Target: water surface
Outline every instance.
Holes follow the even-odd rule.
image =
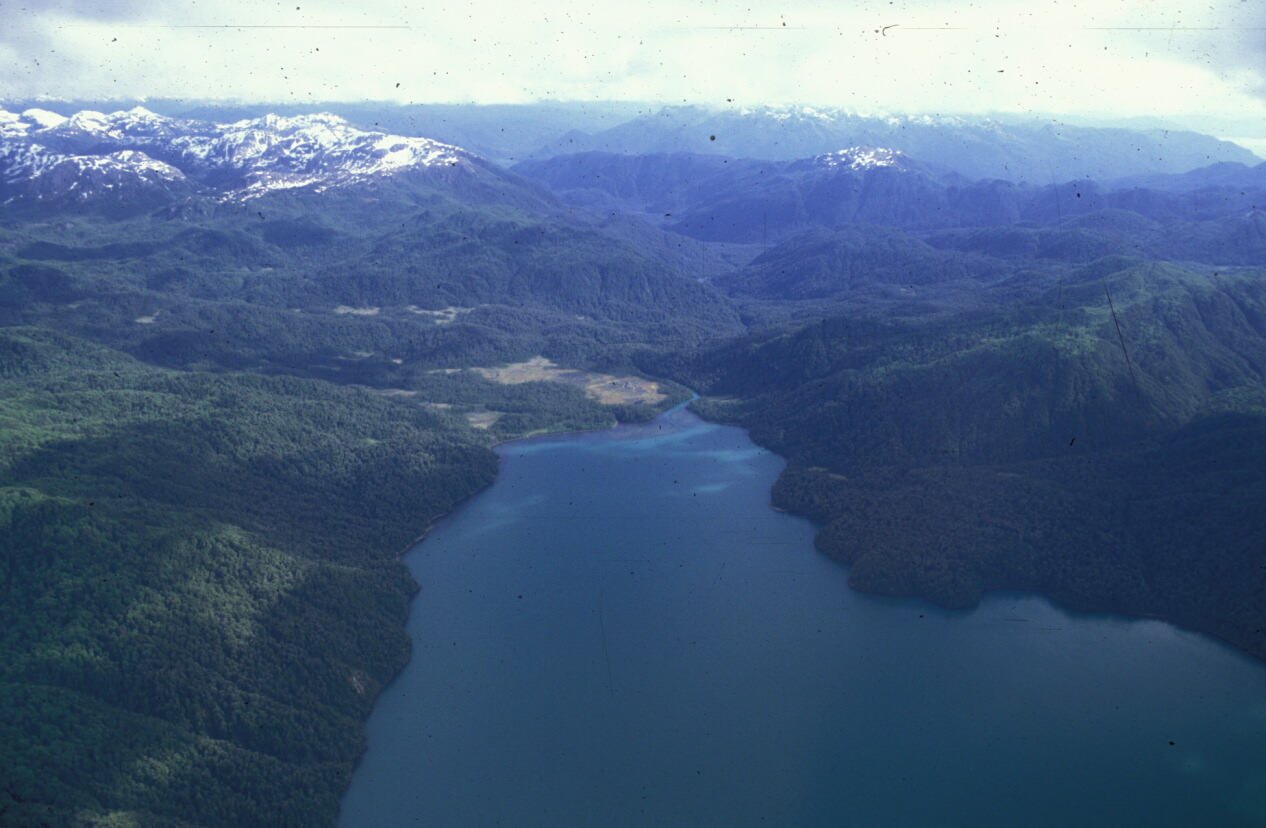
[[[1070,614],[1033,595],[992,594],[973,612],[941,611],[919,601],[867,597],[846,589],[847,571],[812,550],[813,525],[769,508],[769,489],[784,464],[737,429],[707,424],[680,409],[648,425],[507,444],[498,481],[445,520],[406,559],[421,587],[409,620],[413,660],[382,696],[368,724],[369,746],[343,803],[340,828],[431,826],[1228,826],[1266,826],[1266,667],[1215,641],[1154,621]]]

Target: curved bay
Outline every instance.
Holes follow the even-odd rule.
[[[498,481],[441,523],[406,559],[421,587],[409,621],[414,658],[380,699],[368,724],[369,748],[345,797],[339,826],[589,826],[1266,825],[1266,667],[1210,639],[1155,621],[1068,613],[1033,595],[992,594],[973,612],[944,612],[922,602],[862,596],[846,588],[847,571],[813,551],[811,523],[770,509],[768,491],[783,464],[737,429],[708,424],[679,409],[646,426],[508,443]]]

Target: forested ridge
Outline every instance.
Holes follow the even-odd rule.
[[[596,154],[522,165],[559,192],[486,164],[476,179],[416,176],[320,193],[298,189],[238,202],[198,199],[121,209],[4,205],[0,217],[0,632],[3,636],[0,825],[329,826],[364,738],[360,727],[378,692],[409,657],[403,623],[415,586],[397,557],[430,521],[493,480],[496,442],[548,431],[593,429],[650,417],[698,390],[700,414],[747,427],[755,440],[789,459],[773,503],[822,522],[818,548],[848,564],[855,588],[969,607],[989,588],[1038,590],[1071,607],[1164,617],[1266,657],[1266,281],[1262,215],[1226,169],[1105,189],[1086,181],[1040,187],[936,175],[920,164],[857,175],[807,164],[680,155],[619,158]],[[654,404],[602,405],[575,382],[498,383],[475,371],[541,357],[571,370],[655,378],[666,398]]]
[[[989,588],[1039,591],[1074,609],[1162,617],[1186,627],[1210,633],[1261,658],[1266,656],[1261,600],[1266,588],[1261,562],[1266,543],[1266,523],[1260,513],[1266,494],[1260,471],[1266,459],[1266,408],[1255,414],[1210,414],[1158,441],[1082,457],[962,467],[944,465],[837,475],[820,468],[792,467],[773,492],[775,503],[826,523],[816,542],[820,550],[850,565],[850,585],[863,591],[895,595],[920,595],[950,607],[972,607]]]
[[[1266,283],[1261,271],[1196,269],[1129,258],[1107,258],[1062,275],[1045,293],[1007,307],[937,312],[921,324],[837,316],[698,354],[684,369],[707,395],[695,405],[703,415],[746,425],[755,440],[787,456],[791,464],[774,490],[774,503],[825,523],[817,547],[851,566],[850,585],[871,593],[924,596],[947,606],[972,607],[989,588],[1040,590],[1073,608],[1159,616],[1218,636],[1260,657],[1266,657],[1266,566],[1266,478],[1261,473],[1266,436]]]
[[[428,521],[493,478],[496,457],[465,430],[414,405],[313,381],[252,376],[172,374],[45,331],[12,328],[4,332],[4,465],[0,502],[4,571],[4,800],[4,824],[120,824],[291,825],[327,822],[364,739],[359,728],[376,692],[402,666],[409,650],[402,626],[414,586],[395,558]]]
[[[285,195],[256,210],[137,216],[67,215],[58,224],[14,215],[0,230],[0,543],[3,554],[3,637],[0,823],[7,825],[303,826],[331,824],[363,740],[362,725],[377,694],[409,657],[403,624],[415,586],[397,556],[438,516],[491,481],[498,465],[491,444],[531,433],[608,427],[621,419],[644,419],[686,395],[668,381],[663,405],[601,405],[575,386],[541,382],[503,386],[464,369],[524,360],[543,352],[570,365],[626,370],[628,341],[699,336],[738,325],[724,298],[633,248],[652,244],[655,231],[641,231],[628,245],[596,224],[560,224],[548,214],[429,198],[426,207],[396,203],[408,220],[387,222],[391,208],[353,199],[360,209]]]

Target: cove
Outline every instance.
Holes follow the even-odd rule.
[[[1266,667],[1220,643],[1158,621],[1069,613],[1032,594],[990,594],[975,611],[941,611],[921,601],[868,597],[847,589],[847,571],[812,549],[813,524],[769,508],[769,490],[784,463],[735,428],[708,424],[679,408],[646,425],[507,443],[497,481],[445,519],[405,558],[422,589],[410,613],[413,659],[380,698],[367,725],[369,747],[342,802],[340,828],[411,826],[1260,826],[1266,824]]]

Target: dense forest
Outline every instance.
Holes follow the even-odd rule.
[[[698,392],[701,415],[746,426],[755,440],[789,459],[772,501],[822,523],[818,548],[848,565],[854,588],[968,607],[990,588],[1038,590],[1071,607],[1164,617],[1266,657],[1266,223],[1257,207],[1262,169],[1231,163],[1175,176],[1148,169],[1120,182],[977,181],[915,158],[881,169],[672,152],[543,154],[511,171],[480,160],[468,177],[446,169],[327,188],[286,187],[251,199],[210,196],[196,186],[135,200],[13,199],[0,207],[0,635],[3,639],[0,822],[5,825],[282,826],[333,825],[375,696],[410,656],[402,626],[415,586],[397,557],[433,520],[494,479],[498,441],[646,419]],[[540,357],[583,377],[638,376],[657,381],[663,399],[603,404],[579,382],[500,383],[480,371]],[[1097,165],[1128,168],[1113,134],[1092,140]],[[486,120],[454,118],[462,131],[510,151]],[[645,117],[613,138],[661,146]],[[994,167],[1018,151],[1010,132],[976,166]],[[545,118],[527,118],[520,140],[556,140]]]
[[[595,428],[652,412],[599,406],[574,388],[543,383],[505,387],[466,374],[437,374],[418,386],[451,402],[422,406],[414,398],[310,379],[237,372],[176,372],[144,364],[118,351],[38,327],[0,330],[0,404],[4,462],[0,469],[0,546],[3,550],[3,746],[6,771],[0,807],[4,824],[309,825],[329,822],[363,741],[361,726],[376,694],[409,657],[403,623],[414,585],[396,558],[430,521],[492,480],[497,464],[491,441],[540,430]],[[492,409],[502,415],[487,432],[471,428],[460,412]]]
[[[787,456],[791,464],[774,491],[775,504],[826,523],[816,542],[821,550],[851,565],[850,584],[866,592],[923,596],[950,607],[973,606],[987,589],[1036,589],[1071,607],[1159,616],[1215,634],[1260,657],[1266,657],[1262,596],[1266,595],[1263,449],[1266,445],[1266,284],[1261,270],[1213,271],[1111,257],[1074,270],[1046,292],[1008,307],[937,311],[922,323],[865,320],[858,315],[836,316],[703,352],[682,368],[708,396],[696,404],[702,414],[748,426],[754,439]]]
[[[375,693],[407,659],[408,645],[401,628],[414,586],[394,558],[426,522],[493,478],[495,455],[447,417],[380,396],[308,380],[242,375],[191,375],[150,368],[114,351],[39,329],[9,328],[3,333],[3,519],[4,577],[4,824],[181,824],[196,815],[201,825],[305,824],[327,820],[362,742],[360,726]]]
[[[497,467],[493,442],[545,431],[603,428],[623,419],[644,419],[687,395],[668,381],[663,405],[600,405],[576,387],[556,383],[498,384],[461,368],[496,365],[546,353],[569,364],[624,368],[617,353],[649,337],[689,338],[739,326],[723,298],[592,226],[564,226],[506,208],[418,209],[405,230],[325,205],[286,198],[267,206],[272,220],[233,212],[199,218],[74,216],[55,226],[27,218],[0,228],[0,439],[0,514],[4,560],[4,776],[0,820],[7,825],[314,825],[330,823],[363,741],[361,725],[377,693],[409,657],[403,622],[414,586],[397,557],[430,521],[491,481]]]

